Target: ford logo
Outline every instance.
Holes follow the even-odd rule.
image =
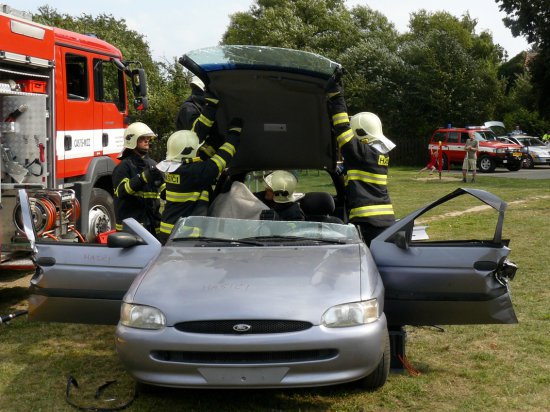
[[[246,332],[250,330],[251,329],[251,325],[245,324],[237,324],[233,326],[233,330],[237,332]]]

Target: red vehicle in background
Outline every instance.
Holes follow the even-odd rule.
[[[464,149],[466,140],[471,136],[479,142],[478,160],[477,161],[478,170],[483,173],[489,173],[494,171],[496,167],[504,167],[511,171],[516,171],[521,169],[523,156],[521,145],[500,142],[497,138],[496,134],[489,128],[482,126],[467,126],[469,127],[457,128],[450,127],[436,129],[431,137],[428,148],[430,150],[436,150],[441,146],[443,165],[443,169],[449,169],[452,164],[462,165],[465,155]]]
[[[26,245],[16,193],[18,189],[25,188],[30,193],[36,230],[39,235],[54,240],[77,241],[95,241],[98,234],[114,229],[115,218],[113,204],[111,174],[123,145],[123,133],[128,121],[127,75],[131,78],[136,108],[145,108],[147,104],[145,71],[138,64],[125,62],[120,51],[112,45],[95,37],[39,24],[32,21],[32,15],[1,5],[0,10],[0,157],[1,172],[0,185],[0,238],[3,263],[18,249],[25,249]],[[51,193],[46,188],[55,189]]]

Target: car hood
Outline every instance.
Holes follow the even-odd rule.
[[[234,117],[242,118],[244,123],[240,146],[229,167],[230,174],[254,170],[281,169],[335,169],[337,158],[335,142],[331,135],[331,129],[327,111],[325,87],[329,78],[341,65],[316,54],[296,50],[255,46],[219,46],[189,52],[179,59],[181,64],[204,81],[210,91],[214,92],[220,99],[216,119],[218,130],[224,134],[230,120]]]
[[[482,147],[496,149],[502,148],[505,149],[521,149],[522,147],[521,145],[505,143],[496,141],[483,141],[479,142],[479,147]]]
[[[209,248],[165,246],[156,262],[148,272],[137,278],[125,297],[125,301],[157,307],[166,315],[168,325],[189,320],[266,318],[273,319],[299,319],[318,324],[324,311],[334,305],[371,298],[379,278],[378,272],[371,257],[365,254],[365,249],[356,244],[315,247],[255,247]]]

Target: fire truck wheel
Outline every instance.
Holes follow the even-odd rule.
[[[105,190],[98,188],[93,188],[91,194],[89,206],[89,224],[88,231],[86,234],[86,239],[90,242],[96,242],[98,234],[114,229],[116,218],[115,220],[114,204],[112,196]]]

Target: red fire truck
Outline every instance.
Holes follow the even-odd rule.
[[[0,164],[1,168],[0,217],[0,237],[3,262],[14,252],[27,248],[17,205],[17,191],[22,188],[27,189],[32,197],[33,217],[37,234],[55,241],[95,241],[98,234],[113,229],[115,222],[111,175],[123,145],[123,133],[128,121],[127,76],[135,95],[134,103],[137,109],[143,109],[147,106],[145,73],[138,62],[125,62],[119,50],[110,44],[95,37],[35,23],[29,13],[21,12],[0,4]]]

